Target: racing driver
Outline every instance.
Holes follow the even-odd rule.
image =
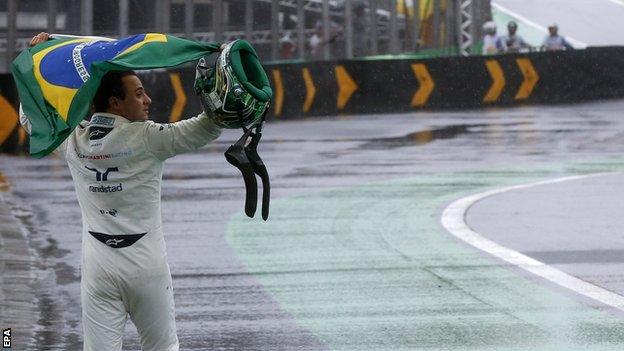
[[[148,120],[151,100],[138,76],[132,71],[111,71],[104,76],[93,100],[94,113],[89,122],[83,121],[57,150],[67,160],[74,183],[83,219],[81,279],[81,300],[85,351],[121,351],[124,327],[128,316],[137,328],[143,350],[179,350],[179,344],[176,331],[172,279],[166,257],[166,252],[161,223],[161,183],[164,161],[172,156],[197,149],[218,137],[222,131],[205,112],[196,117],[169,124],[160,124]],[[50,38],[49,34],[41,33],[31,40],[31,47]],[[21,122],[29,132],[28,118],[20,113]]]

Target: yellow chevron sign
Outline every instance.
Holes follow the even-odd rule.
[[[498,100],[505,86],[505,78],[504,73],[498,61],[494,60],[487,60],[485,63],[488,71],[492,79],[492,84],[482,102],[490,103],[494,102]]]
[[[316,89],[309,70],[307,68],[303,68],[302,73],[305,84],[306,91],[306,95],[303,107],[303,112],[308,113],[315,99]]]
[[[181,81],[180,77],[178,73],[169,73],[170,80],[174,91],[175,96],[175,100],[169,118],[169,122],[176,122],[181,119],[182,113],[186,104],[186,97]]]
[[[539,76],[537,72],[534,68],[530,59],[526,58],[517,58],[516,62],[524,78],[524,80],[517,93],[515,96],[515,100],[523,100],[528,98],[531,94],[534,88],[539,80]]]
[[[272,70],[272,75],[274,80],[275,86],[275,102],[274,113],[276,117],[280,116],[282,113],[283,104],[284,100],[284,90],[282,78],[280,71],[276,69]]]
[[[10,103],[0,94],[0,144],[3,144],[6,140],[11,134],[18,123],[18,114]]]
[[[351,77],[347,71],[342,65],[335,66],[335,70],[337,82],[339,89],[337,101],[337,109],[342,110],[346,106],[352,95],[358,88],[357,84],[355,82]]]
[[[419,82],[419,88],[415,93],[411,101],[411,106],[414,107],[424,106],[427,102],[433,90],[434,90],[435,84],[431,77],[425,64],[417,63],[419,64],[412,64],[411,66],[414,74]]]

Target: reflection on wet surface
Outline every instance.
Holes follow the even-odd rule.
[[[57,258],[61,258],[65,256],[69,253],[69,250],[60,249],[58,246],[58,241],[52,238],[47,238],[46,240],[48,244],[45,246],[41,248],[41,253],[44,258],[53,257]]]
[[[295,139],[291,138],[285,139],[263,139],[261,144],[279,143],[297,143],[310,142],[333,143],[358,142],[365,142],[361,147],[371,149],[381,149],[417,145],[422,145],[437,140],[451,139],[464,134],[473,133],[488,133],[487,129],[483,128],[493,127],[502,128],[518,126],[526,126],[531,125],[531,122],[519,122],[517,123],[472,124],[461,124],[451,125],[415,131],[402,136],[378,138],[372,137],[342,138],[300,139]]]
[[[8,181],[5,175],[1,172],[0,173],[0,192],[6,192],[10,191],[10,186]]]
[[[414,132],[400,137],[378,138],[372,139],[360,147],[367,149],[390,149],[400,147],[416,145],[422,145],[437,140],[451,139],[463,134],[467,134],[471,132],[471,128],[485,127],[485,124],[469,124],[465,125],[454,125],[433,129]]]

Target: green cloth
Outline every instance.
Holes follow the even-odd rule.
[[[29,118],[32,125],[30,144],[30,154],[38,158],[44,157],[58,147],[71,133],[90,111],[91,101],[95,95],[102,77],[106,72],[114,70],[141,70],[176,66],[199,58],[219,50],[219,44],[205,44],[157,33],[149,33],[136,35],[118,40],[96,37],[59,36],[23,51],[12,63],[12,71],[24,112]]]

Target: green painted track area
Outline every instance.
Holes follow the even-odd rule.
[[[496,260],[457,240],[444,230],[439,223],[440,213],[451,201],[483,190],[575,174],[624,170],[624,163],[620,160],[598,163],[578,163],[531,170],[496,170],[430,175],[323,191],[295,197],[276,199],[272,205],[270,221],[262,224],[238,215],[228,224],[227,239],[250,273],[260,281],[263,287],[300,326],[310,331],[328,350],[624,350],[624,319],[621,315]]]

